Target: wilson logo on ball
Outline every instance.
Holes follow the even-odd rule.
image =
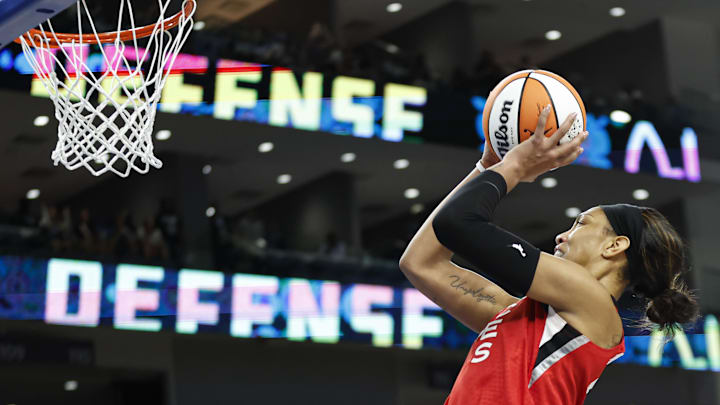
[[[508,101],[504,101],[499,120],[500,120],[500,124],[497,130],[495,131],[494,136],[497,142],[498,148],[497,150],[502,158],[509,151],[508,134],[508,128],[507,123],[509,122],[511,109],[514,101],[510,100]]]

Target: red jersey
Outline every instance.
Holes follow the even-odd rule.
[[[562,319],[552,307],[525,297],[497,314],[485,327],[473,344],[445,405],[559,405],[582,404],[587,394],[596,382],[607,365],[624,354],[624,339],[615,347],[606,349],[596,345]]]

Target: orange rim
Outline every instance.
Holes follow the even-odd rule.
[[[161,22],[132,29],[95,34],[79,34],[57,33],[54,36],[50,33],[43,30],[31,29],[21,36],[25,38],[28,42],[37,47],[33,38],[37,36],[43,38],[47,37],[49,40],[45,46],[52,48],[59,48],[63,44],[74,43],[78,44],[82,42],[84,44],[114,43],[118,38],[123,42],[138,38],[144,38],[150,36],[158,25],[164,31],[172,29],[179,25],[180,21],[183,16],[190,16],[194,9],[196,0],[188,0],[183,10]],[[21,39],[17,38],[14,42],[21,44]]]

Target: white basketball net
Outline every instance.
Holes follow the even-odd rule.
[[[143,47],[139,47],[131,0],[121,0],[117,30],[121,30],[125,18],[133,28],[131,41],[122,42],[118,33],[113,43],[98,47],[102,56],[102,68],[98,70],[99,60],[89,63],[90,45],[81,41],[62,44],[60,48],[51,48],[48,43],[51,38],[61,43],[50,21],[39,27],[44,32],[29,38],[21,37],[24,54],[46,89],[55,106],[55,115],[59,123],[57,145],[51,156],[55,166],[61,163],[71,171],[83,166],[96,176],[109,171],[126,178],[133,170],[146,174],[150,167],[161,168],[163,163],[154,156],[152,138],[155,117],[162,90],[177,56],[192,30],[195,6],[189,15],[183,14],[177,27],[167,31],[162,29],[162,21],[179,10],[167,10],[171,0],[157,0],[160,10],[158,22]],[[77,0],[79,34],[83,34],[83,13],[89,22],[94,37],[99,41],[98,33],[85,0]],[[183,11],[188,1],[184,0]]]

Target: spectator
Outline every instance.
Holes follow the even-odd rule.
[[[336,60],[338,55],[332,55],[336,49],[337,43],[329,28],[322,23],[316,21],[313,25],[309,33],[301,58],[301,64],[311,69],[325,71],[331,63],[331,56],[335,56]]]
[[[181,247],[182,243],[181,230],[181,222],[176,210],[175,205],[172,200],[164,199],[160,202],[160,207],[156,221],[167,243],[169,255],[172,261],[179,262],[181,257]]]
[[[69,221],[69,212],[67,209],[63,210],[63,218],[61,218],[55,205],[43,205],[41,212],[41,217],[39,224],[43,237],[49,244],[54,254],[62,253],[68,249],[70,243],[67,230]]]
[[[473,75],[475,80],[475,90],[481,94],[488,94],[496,84],[504,78],[505,74],[504,70],[496,60],[494,54],[491,52],[486,50],[481,53],[475,66]]]
[[[83,253],[88,254],[97,253],[97,229],[95,224],[91,219],[89,210],[87,208],[83,208],[80,213],[80,216],[78,224],[75,230],[78,242],[78,246]]]
[[[256,213],[251,212],[238,220],[235,225],[232,236],[232,244],[236,252],[241,256],[259,256],[263,254],[267,244],[265,232],[265,226]]]
[[[132,221],[127,211],[125,211],[120,213],[116,216],[114,233],[112,235],[110,239],[110,250],[113,255],[118,258],[136,257],[138,254],[138,239],[136,233],[132,231]]]
[[[211,224],[212,247],[214,252],[215,264],[217,268],[225,268],[232,265],[233,257],[232,235],[228,225],[226,217],[219,212],[219,208],[216,208],[216,214],[210,218]],[[213,206],[218,207],[216,202]]]
[[[346,243],[339,239],[335,232],[329,232],[326,236],[324,243],[320,246],[319,253],[325,255],[334,260],[338,260],[347,257],[347,248]]]
[[[143,222],[142,226],[138,227],[137,235],[143,255],[146,259],[162,259],[167,260],[169,256],[167,245],[161,230],[156,226],[156,222],[154,218],[150,217]]]

